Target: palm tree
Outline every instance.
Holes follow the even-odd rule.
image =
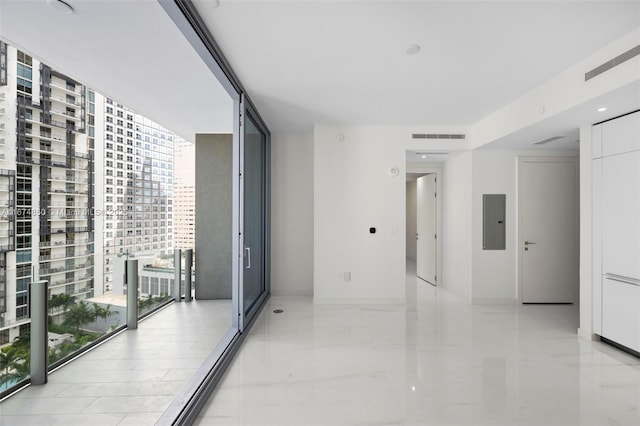
[[[50,314],[54,315],[53,314],[53,310],[58,307],[58,314],[61,308],[63,312],[66,312],[71,304],[74,302],[74,297],[69,295],[65,293],[52,295],[49,301],[49,306]]]
[[[79,303],[75,304],[65,313],[64,322],[67,325],[72,326],[76,328],[77,333],[79,333],[82,326],[92,322],[96,317],[95,312],[89,309],[87,302],[81,301]]]
[[[111,311],[111,305],[107,305],[104,307],[102,307],[96,303],[93,303],[93,312],[95,317],[98,318],[102,318],[104,321],[104,328],[106,331],[107,327],[107,318],[111,316],[111,315],[115,313]]]
[[[24,333],[15,339],[12,345],[0,351],[0,386],[10,382],[17,383],[29,375],[30,364],[29,349],[30,333]]]

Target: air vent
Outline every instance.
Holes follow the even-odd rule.
[[[633,48],[610,60],[604,63],[590,71],[585,74],[585,82],[617,66],[631,59],[640,54],[640,45],[638,45]]]
[[[450,153],[446,152],[416,152],[415,155],[420,156],[425,155],[429,156],[434,155],[447,155]]]
[[[555,137],[550,137],[546,139],[533,143],[533,145],[542,145],[547,144],[554,141],[561,139],[565,136],[553,136]]]
[[[425,134],[416,133],[412,134],[412,139],[455,139],[459,140],[464,139],[466,138],[465,134]]]

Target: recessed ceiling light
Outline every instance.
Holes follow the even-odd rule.
[[[599,107],[597,111],[599,112],[603,112],[607,110],[607,108],[605,107],[601,107],[600,109]]]
[[[54,9],[62,13],[68,14],[72,14],[74,11],[73,7],[68,3],[64,1],[60,0],[47,0],[47,4],[53,8]]]
[[[421,48],[420,46],[416,44],[412,44],[407,47],[406,52],[407,55],[415,55],[420,52]]]
[[[426,157],[427,159],[427,155],[422,155],[421,158],[425,159]]]

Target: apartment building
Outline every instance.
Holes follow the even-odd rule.
[[[191,142],[179,138],[175,148],[175,177],[173,206],[174,242],[174,247],[182,249],[194,249],[195,227],[195,145]]]
[[[98,160],[99,201],[102,213],[100,221],[101,243],[104,256],[103,279],[105,292],[113,288],[114,256],[136,256],[171,255],[173,245],[173,187],[174,183],[173,148],[176,135],[153,121],[102,95],[98,95],[98,108],[99,126],[102,132],[102,145]]]
[[[51,295],[64,293],[77,299],[89,298],[102,293],[102,286],[94,286],[94,210],[93,155],[95,142],[93,127],[95,118],[94,93],[78,82],[6,43],[1,43],[2,83],[0,87],[0,133],[0,201],[2,212],[0,219],[0,237],[2,272],[0,278],[0,324],[3,344],[9,342],[29,323],[29,283],[36,280],[48,280]]]

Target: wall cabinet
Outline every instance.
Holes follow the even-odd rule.
[[[640,353],[640,111],[593,127],[593,232],[594,322],[594,331],[604,337]]]

